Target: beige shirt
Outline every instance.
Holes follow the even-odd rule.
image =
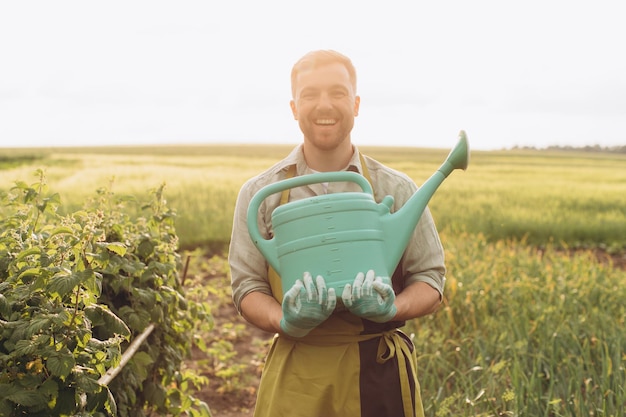
[[[268,265],[265,259],[250,238],[246,223],[248,205],[254,195],[264,186],[284,179],[289,167],[296,164],[296,176],[314,173],[306,164],[300,144],[287,157],[264,172],[248,180],[242,187],[239,193],[235,209],[229,253],[229,260],[234,304],[241,313],[241,301],[249,292],[258,291],[272,296],[268,277]],[[444,252],[434,222],[427,207],[418,223],[400,262],[401,269],[404,280],[404,287],[418,281],[426,282],[443,295],[445,280]],[[416,192],[417,186],[407,175],[385,166],[374,159],[364,156],[365,161],[373,184],[374,196],[378,203],[387,195],[394,196],[394,204],[390,211],[395,212]],[[290,189],[289,201],[293,201],[328,193],[362,191],[357,184],[344,182],[332,182],[327,185],[327,191],[322,183]],[[280,202],[280,193],[269,196],[261,203],[258,214],[259,229],[262,236],[269,240],[273,235],[271,215]],[[346,169],[363,174],[358,150],[355,146],[353,156]]]

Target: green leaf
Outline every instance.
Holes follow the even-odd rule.
[[[19,180],[21,181],[15,181],[15,187],[12,188],[12,190],[17,189],[21,189],[25,190],[30,188],[26,182]]]
[[[105,404],[105,408],[109,413],[111,415],[116,416],[117,414],[117,405],[114,397],[110,390],[106,387],[108,400]]]
[[[143,351],[139,351],[132,357],[132,361],[140,367],[144,368],[153,363],[155,361],[154,360],[148,353]]]
[[[134,312],[128,315],[128,325],[133,329],[137,331],[138,331],[144,327],[148,320],[143,321],[139,313]]]
[[[9,302],[6,297],[2,294],[0,294],[0,317],[7,317],[10,315],[11,311],[11,306]]]
[[[79,328],[76,332],[76,336],[75,337],[77,342],[77,346],[82,349],[86,347],[92,336],[92,335],[91,331],[89,331],[83,328]]]
[[[39,391],[41,394],[49,398],[54,398],[58,396],[58,394],[59,388],[57,383],[54,379],[50,378],[49,378],[40,386]]]
[[[3,416],[10,416],[11,414],[14,410],[14,404],[9,401],[10,400],[4,399],[0,399],[0,415]]]
[[[144,394],[146,399],[149,403],[154,405],[160,407],[164,405],[166,400],[166,394],[165,390],[162,386],[150,381],[146,381],[144,388]]]
[[[30,340],[19,340],[15,343],[15,347],[12,353],[13,356],[17,357],[22,356],[26,356],[30,355],[35,352],[36,348],[35,344]]]
[[[31,337],[33,335],[39,333],[43,329],[51,326],[51,322],[50,318],[45,315],[37,315],[32,318],[27,328],[26,333],[27,337]]]
[[[156,296],[158,293],[153,290],[147,290],[139,288],[136,288],[134,293],[144,306],[152,308],[156,302]]]
[[[50,415],[74,415],[76,410],[76,391],[74,387],[65,385],[61,387],[58,394],[54,408],[50,413]]]
[[[48,236],[48,238],[50,238],[56,235],[61,234],[74,234],[74,230],[71,228],[67,226],[60,226],[53,229]]]
[[[41,268],[36,267],[34,268],[29,268],[20,273],[18,277],[20,280],[26,277],[35,276],[39,275],[41,271]]]
[[[89,413],[87,415],[91,417],[98,416],[105,416],[107,415],[96,410],[102,410],[108,400],[108,394],[107,390],[103,387],[97,384],[95,380],[92,382],[96,383],[96,388],[90,391],[90,393],[87,397],[87,404],[84,410]],[[82,389],[82,383],[80,383]],[[82,391],[86,391],[83,388]]]
[[[145,259],[153,253],[155,245],[155,243],[151,241],[146,239],[147,240],[144,240],[139,244],[137,248],[137,252],[140,257]]]
[[[128,337],[132,334],[126,323],[105,306],[94,304],[85,308],[85,313],[87,317],[92,323],[93,325],[98,327],[103,326],[109,336],[117,334]]]
[[[86,304],[90,304],[98,302],[98,298],[100,297],[102,290],[102,282],[100,274],[91,270],[87,279],[83,280],[83,285],[88,291],[83,300]]]
[[[115,253],[121,256],[123,256],[126,254],[127,250],[126,246],[122,243],[117,242],[114,242],[110,243],[104,243],[103,246],[110,251]]]
[[[145,352],[138,352],[134,354],[131,360],[130,365],[137,380],[141,382],[145,380],[147,377],[149,369],[148,365],[154,362],[150,355]]]
[[[95,375],[89,375],[85,372],[77,372],[76,379],[76,384],[79,388],[81,392],[90,393],[95,393],[101,391],[101,387],[98,383],[96,379]]]
[[[30,248],[25,250],[19,253],[19,254],[16,259],[16,261],[20,261],[27,257],[28,256],[41,254],[42,249],[39,247],[32,247]]]
[[[105,308],[102,308],[103,317],[105,325],[109,331],[115,334],[119,334],[125,337],[130,337],[131,332],[126,323],[111,311]]]
[[[13,402],[24,406],[29,407],[35,406],[46,402],[45,396],[41,393],[37,391],[31,390],[21,390],[11,394],[6,397],[6,398]]]
[[[59,352],[49,357],[46,361],[46,365],[47,369],[52,373],[50,374],[57,376],[63,380],[70,374],[73,368],[76,364],[73,355],[69,352]]]
[[[16,392],[20,389],[17,385],[13,384],[10,384],[0,383],[0,399],[8,398],[6,397],[10,395],[11,395]]]
[[[48,286],[48,290],[52,293],[56,293],[62,297],[71,292],[76,287],[91,276],[93,275],[93,271],[89,270],[71,273],[68,275],[66,271],[59,273],[52,277]]]

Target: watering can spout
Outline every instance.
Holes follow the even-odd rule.
[[[448,155],[446,159],[438,169],[397,212],[381,219],[384,223],[383,228],[385,235],[385,240],[388,244],[388,251],[386,255],[388,271],[393,271],[397,265],[429,201],[438,188],[454,169],[466,170],[469,164],[469,146],[466,134],[462,129],[459,134],[458,142]]]
[[[466,170],[469,164],[469,147],[467,137],[465,131],[461,130],[459,134],[459,139],[456,145],[450,152],[447,158],[446,157],[446,162],[449,162],[453,169],[459,169]]]

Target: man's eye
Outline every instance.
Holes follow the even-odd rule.
[[[346,96],[346,93],[343,91],[335,91],[331,93],[332,97],[337,98],[342,98]]]

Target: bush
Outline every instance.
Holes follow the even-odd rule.
[[[211,326],[208,306],[187,299],[179,280],[180,257],[177,251],[178,240],[174,228],[174,213],[165,203],[162,186],[152,192],[153,200],[143,207],[151,216],[132,219],[125,215],[125,205],[134,203],[133,199],[116,196],[109,187],[98,190],[95,197],[82,210],[63,216],[56,213],[62,201],[58,195],[48,193],[44,173],[38,170],[38,183],[31,185],[20,182],[2,197],[5,215],[0,224],[0,416],[107,415],[111,416],[178,415],[210,416],[208,406],[192,396],[192,391],[206,381],[193,373],[181,371],[181,363],[191,349],[195,326]],[[129,343],[152,323],[155,328],[116,378],[106,386],[101,379],[106,371],[119,365],[123,352]]]

